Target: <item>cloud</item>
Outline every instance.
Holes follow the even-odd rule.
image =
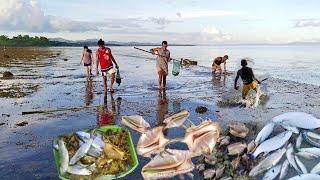
[[[299,19],[295,20],[295,25],[293,26],[297,28],[308,27],[320,27],[320,19],[316,19],[312,18],[313,19]]]
[[[6,3],[1,3],[0,8],[0,26],[1,30],[14,31],[37,32],[77,32],[98,31],[108,29],[118,29],[122,28],[126,29],[131,28],[139,28],[142,26],[138,23],[142,22],[142,20],[134,18],[120,19],[108,19],[102,22],[78,21],[62,17],[57,16],[45,15],[41,8],[39,6],[36,1],[32,0],[27,1],[21,0],[7,0]]]
[[[239,12],[228,11],[218,10],[194,10],[192,11],[178,12],[182,18],[191,18],[208,17],[216,17],[227,16],[240,15],[244,13]]]

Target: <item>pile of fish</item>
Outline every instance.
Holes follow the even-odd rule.
[[[89,133],[82,131],[77,132],[70,135],[58,137],[57,144],[54,144],[54,148],[58,151],[60,158],[60,173],[63,177],[74,178],[78,179],[83,176],[92,178],[97,178],[102,176],[107,177],[113,177],[121,172],[125,172],[132,166],[132,159],[129,150],[128,137],[129,135],[127,131],[123,130],[116,131],[108,130],[105,132],[100,132],[94,130]]]
[[[196,167],[191,160],[191,158],[205,154],[210,154],[213,150],[219,137],[221,129],[219,123],[208,120],[203,121],[198,125],[191,124],[189,127],[185,127],[186,131],[184,138],[168,139],[164,136],[163,131],[165,129],[182,126],[189,116],[189,111],[183,110],[175,114],[169,116],[163,121],[165,125],[152,128],[150,126],[141,116],[122,116],[122,124],[123,124],[141,133],[140,139],[137,144],[137,153],[142,156],[151,158],[150,162],[145,165],[142,169],[142,176],[146,179],[160,179],[173,177],[177,175],[187,174],[191,176],[190,172]],[[170,149],[166,148],[167,145],[176,142],[182,142],[186,144],[189,150],[184,150]]]
[[[224,134],[220,134],[221,130],[219,123],[208,120],[202,121],[198,126],[191,123],[190,127],[183,126],[189,115],[188,111],[184,110],[180,112],[172,115],[164,120],[164,126],[158,126],[153,128],[140,116],[123,116],[122,123],[141,133],[137,146],[137,151],[139,155],[146,157],[150,157],[151,161],[142,168],[142,176],[146,179],[150,179],[169,178],[177,175],[188,174],[195,168],[203,175],[204,179],[289,179],[320,179],[320,165],[319,161],[320,155],[320,134],[315,133],[314,130],[320,127],[320,120],[309,114],[301,112],[290,112],[282,114],[273,118],[271,122],[264,126],[258,134],[255,139],[249,142],[246,138],[249,134],[249,130],[244,123],[237,122],[229,123]],[[186,131],[184,138],[174,139],[168,139],[163,135],[163,130],[172,127],[186,127]],[[175,142],[182,142],[186,144],[189,150],[179,150],[167,149],[166,146]],[[310,169],[306,168],[301,159],[313,159],[319,162]],[[285,130],[272,137],[270,137],[274,130],[278,126]],[[198,157],[198,161],[196,165],[192,163],[191,158]],[[292,173],[288,176],[288,171],[296,171],[296,177]]]
[[[320,179],[320,162],[309,171],[302,162],[300,158],[307,159],[315,159],[320,157],[320,146],[319,142],[320,138],[320,134],[317,134],[311,131],[320,127],[320,119],[315,118],[314,116],[303,112],[289,112],[280,115],[273,118],[271,122],[262,129],[257,136],[254,142],[256,147],[255,151],[251,154],[254,159],[262,155],[263,160],[259,162],[256,166],[251,169],[248,176],[255,177],[265,172],[263,179],[276,179],[279,175],[279,179],[283,179],[287,178],[288,169],[292,166],[298,175],[290,179]],[[286,131],[283,132],[273,137],[269,138],[272,133],[275,126],[282,126]],[[302,141],[305,140],[309,147],[302,147]],[[292,137],[296,137],[295,141]]]

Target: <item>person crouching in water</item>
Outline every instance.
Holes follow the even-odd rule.
[[[221,75],[222,71],[221,65],[223,62],[224,66],[224,73],[226,73],[226,62],[228,59],[228,55],[223,56],[225,57],[216,57],[213,62],[212,65],[212,71],[214,74],[218,71]]]
[[[158,75],[158,79],[159,89],[161,90],[165,90],[166,88],[166,78],[168,74],[168,62],[172,61],[171,60],[170,55],[170,51],[167,49],[168,45],[167,41],[163,41],[162,43],[162,47],[160,48],[156,48],[150,49],[150,53],[151,51],[153,55],[154,54],[158,55],[156,61],[156,66]]]
[[[104,91],[106,94],[107,90],[107,74],[109,74],[111,78],[110,88],[110,92],[113,93],[114,92],[113,87],[113,85],[115,81],[115,71],[113,67],[113,62],[116,66],[116,69],[120,68],[118,66],[118,65],[111,52],[111,49],[107,47],[105,47],[105,44],[103,40],[101,38],[98,42],[98,45],[99,47],[96,53],[96,67],[97,77],[99,74],[98,67],[100,63],[100,67],[103,78],[104,86]]]
[[[242,97],[244,99],[246,99],[246,97],[250,90],[255,90],[257,93],[257,83],[260,84],[260,80],[259,82],[255,77],[253,72],[251,68],[247,67],[247,62],[244,58],[243,60],[242,58],[241,63],[242,68],[239,70],[238,71],[235,79],[234,86],[235,89],[238,90],[237,82],[240,76],[243,82]]]
[[[87,47],[89,46],[84,46],[84,51],[83,49],[82,57],[80,63],[81,65],[82,61],[84,62],[84,66],[86,67],[87,76],[87,80],[89,80],[91,78],[92,74],[92,62],[93,64],[92,58],[93,60],[92,55],[92,50]]]

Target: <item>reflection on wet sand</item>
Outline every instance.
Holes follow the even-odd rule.
[[[108,100],[107,96],[104,97],[104,101],[103,105],[99,106],[97,113],[97,125],[101,126],[106,125],[115,124],[115,120],[120,111],[121,98],[117,98],[115,102],[114,98],[112,94],[110,94],[110,102],[109,100],[110,105],[108,105]]]
[[[109,110],[108,103],[108,99],[106,95],[104,99],[103,105],[99,106],[97,116],[97,123],[99,126],[111,124],[114,124],[115,116],[116,109],[113,96],[111,94],[111,110]]]
[[[93,101],[93,96],[94,98],[93,93],[93,89],[92,80],[87,80],[86,83],[85,96],[84,101],[85,99],[85,104],[86,106],[90,106],[91,105]]]
[[[164,90],[163,92],[159,91],[158,98],[157,106],[156,113],[157,111],[156,117],[158,124],[162,124],[164,119],[165,119],[165,115],[168,114],[168,100],[166,96],[166,92]]]
[[[212,73],[212,81],[214,86],[226,86],[226,74],[222,73],[223,74]],[[222,82],[221,80],[222,78]]]

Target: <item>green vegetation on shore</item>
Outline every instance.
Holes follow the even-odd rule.
[[[1,35],[0,38],[0,45],[3,46],[50,46],[51,44],[48,38],[40,36],[41,37],[35,36],[36,37],[31,37],[28,35],[21,35],[15,36],[11,38],[8,37],[4,35]]]

